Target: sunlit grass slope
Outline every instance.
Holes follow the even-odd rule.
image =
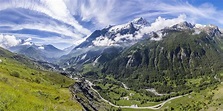
[[[72,99],[72,96],[69,90],[68,86],[74,83],[74,81],[64,76],[57,74],[53,72],[43,71],[33,67],[36,67],[34,63],[24,57],[19,56],[11,53],[1,48],[0,49],[0,111],[75,111],[82,110],[82,107],[76,101]]]

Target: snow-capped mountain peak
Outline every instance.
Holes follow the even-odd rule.
[[[213,36],[217,36],[221,34],[222,34],[219,28],[216,26],[212,24],[207,25],[195,24],[195,27],[193,27],[197,30],[206,32],[208,35]]]
[[[143,25],[148,26],[149,24],[149,22],[145,19],[141,17],[139,18],[137,18],[130,22],[134,23],[132,24]]]
[[[93,46],[106,46],[121,45],[119,44],[123,45],[123,43],[132,43],[132,41],[136,41],[142,37],[143,36],[138,36],[139,34],[139,32],[142,28],[147,27],[150,25],[145,19],[141,18],[137,18],[127,23],[118,25],[110,25],[105,28],[101,30],[97,30],[92,33],[86,40],[74,48],[74,50],[78,48],[88,47]]]
[[[192,24],[186,21],[182,20],[177,20],[177,22],[163,19],[155,21],[155,22],[148,25],[148,22],[146,21],[142,18],[138,18],[125,24],[112,26],[107,27],[101,30],[97,30],[92,33],[86,40],[76,47],[67,55],[62,57],[65,61],[68,58],[72,57],[72,59],[68,59],[65,63],[70,63],[68,64],[77,63],[85,63],[99,60],[96,58],[108,59],[110,58],[103,57],[101,56],[104,51],[104,49],[115,48],[118,53],[118,51],[133,45],[134,44],[145,39],[153,41],[160,41],[164,40],[165,37],[169,37],[165,35],[167,35],[173,32],[184,32],[189,33],[195,35],[195,34],[199,34],[204,32],[208,34],[211,36],[221,33],[217,27],[213,25],[208,25]],[[136,27],[139,26],[141,27]],[[98,62],[93,62],[96,63]]]
[[[27,40],[21,39],[20,42],[21,43],[17,45],[25,45],[30,46],[35,44],[29,40],[25,39]]]
[[[136,31],[136,29],[132,23],[127,23],[129,24],[125,24],[113,26],[109,28],[109,32],[114,33],[118,33],[122,31],[122,30],[131,29],[135,29]]]
[[[194,28],[195,25],[192,24],[188,22],[184,21],[185,22],[182,22],[178,24],[172,26],[172,28],[179,29],[189,29]]]
[[[135,30],[133,29],[138,30],[142,28],[150,25],[148,21],[141,17],[142,18],[137,18],[125,24],[118,25],[112,26],[109,28],[110,33],[111,32],[116,32],[114,33],[121,32],[121,30],[130,29]]]
[[[85,48],[97,46],[103,47],[104,46],[123,46],[121,47],[129,46],[144,38],[150,38],[151,40],[160,41],[165,35],[169,33],[170,30],[176,30],[180,31],[187,30],[193,31],[193,34],[199,34],[202,32],[204,32],[211,36],[213,36],[221,34],[220,30],[216,26],[212,25],[208,25],[192,24],[186,21],[181,20],[176,23],[171,21],[165,20],[155,21],[154,23],[150,24],[145,19],[141,18],[137,18],[125,24],[110,26],[103,29],[94,31],[86,40],[79,45],[72,50],[74,50],[78,48]]]

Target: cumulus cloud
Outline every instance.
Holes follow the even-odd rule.
[[[15,36],[11,35],[6,35],[0,34],[0,46],[4,48],[7,48],[18,45],[20,42],[20,40],[17,40]]]
[[[150,31],[148,32],[156,31],[160,30],[166,27],[170,27],[174,25],[185,21],[186,19],[186,15],[181,15],[176,18],[170,19],[166,19],[159,16],[155,21],[156,22],[151,23],[151,26],[147,27],[142,30],[142,32],[146,32]]]

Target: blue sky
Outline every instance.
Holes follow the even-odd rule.
[[[146,19],[150,22],[154,22],[158,16],[163,18],[170,19],[176,18],[181,15],[185,15],[185,20],[192,23],[207,24],[213,24],[223,28],[223,0],[0,0],[0,44],[10,44],[12,38],[19,39],[23,39],[32,38],[28,39],[38,44],[52,44],[60,48],[64,48],[69,46],[73,44],[77,44],[81,42],[83,38],[90,34],[96,29],[100,29],[109,25],[122,24],[134,19],[135,18],[142,17]],[[10,39],[6,37],[9,37],[6,35],[10,35]]]

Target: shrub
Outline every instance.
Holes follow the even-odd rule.
[[[20,77],[20,74],[16,71],[14,71],[10,73],[10,75],[18,78]]]
[[[6,83],[8,82],[8,78],[2,77],[4,78],[0,78],[0,81]]]
[[[35,79],[35,82],[39,84],[41,83],[41,77],[40,79],[39,77]]]

